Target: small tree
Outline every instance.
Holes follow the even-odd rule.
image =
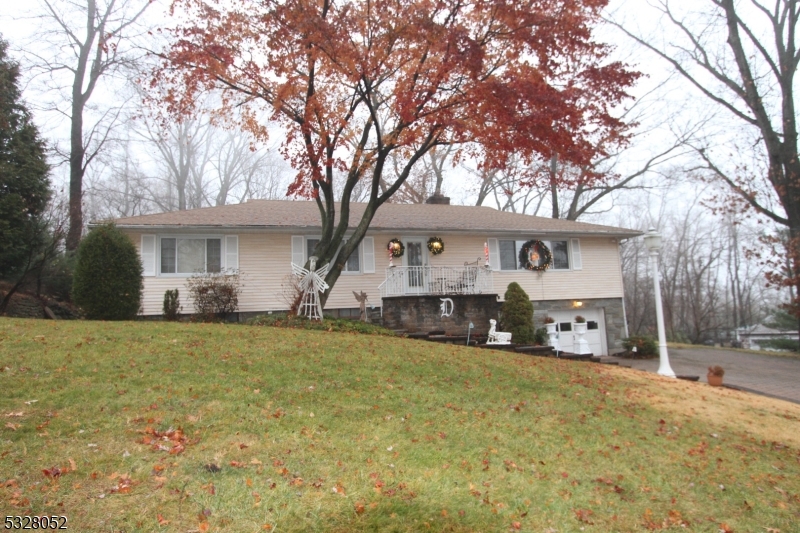
[[[535,329],[533,323],[533,305],[526,293],[518,283],[512,282],[508,287],[504,297],[505,300],[502,306],[501,326],[503,331],[512,332],[512,340],[517,344],[524,344],[533,342],[535,339]]]
[[[99,320],[129,320],[135,318],[140,307],[143,284],[142,276],[143,268],[135,246],[128,236],[123,233],[112,224],[95,227],[79,245],[73,281],[73,301],[84,310],[87,318]]]

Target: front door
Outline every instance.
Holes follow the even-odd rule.
[[[411,294],[418,293],[426,293],[426,280],[427,252],[423,239],[406,239],[405,242],[404,266],[408,267],[406,279],[406,292]]]

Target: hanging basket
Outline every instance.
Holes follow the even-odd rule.
[[[444,243],[442,239],[438,237],[431,237],[427,242],[427,247],[430,252],[434,255],[438,255],[444,252],[445,246],[444,248]]]
[[[533,271],[546,271],[552,264],[552,254],[548,247],[540,240],[528,240],[522,247],[519,254],[519,262],[525,269]]]
[[[404,256],[405,247],[403,243],[398,239],[393,239],[388,242],[387,248],[392,254],[392,256],[398,258]]]

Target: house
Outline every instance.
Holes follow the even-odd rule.
[[[414,204],[385,204],[380,207],[356,254],[350,257],[324,307],[327,316],[358,316],[358,305],[351,291],[366,292],[372,305],[387,311],[405,296],[424,297],[436,304],[436,317],[446,320],[447,295],[456,297],[455,307],[471,306],[468,313],[461,309],[462,317],[479,327],[489,320],[478,312],[496,314],[496,308],[474,299],[457,300],[470,295],[503,295],[509,283],[517,281],[533,301],[538,328],[547,314],[559,322],[562,346],[571,345],[571,324],[578,313],[587,319],[590,331],[585,335],[594,354],[607,354],[621,349],[620,339],[626,335],[619,242],[641,234],[634,230],[504,212],[487,207],[449,205],[449,200],[442,203]],[[315,201],[250,200],[246,203],[115,219],[116,225],[130,236],[140,251],[144,268],[143,315],[161,315],[164,291],[179,288],[184,309],[192,309],[184,282],[193,272],[235,269],[242,275],[244,287],[240,299],[240,319],[266,312],[286,310],[288,306],[282,295],[282,285],[291,273],[291,263],[304,264],[320,236],[319,212]],[[525,242],[540,240],[552,254],[552,266],[543,272],[519,269],[518,255]],[[403,255],[390,261],[388,245],[393,239],[402,243]],[[445,251],[435,255],[429,251],[428,240],[438,236]],[[359,220],[366,204],[351,204],[352,220]]]
[[[737,332],[739,340],[741,341],[744,348],[756,350],[768,349],[775,349],[770,347],[762,348],[762,344],[767,344],[771,341],[779,339],[783,339],[796,341],[800,338],[796,330],[789,331],[768,327],[762,324],[758,324],[751,327],[740,328]]]

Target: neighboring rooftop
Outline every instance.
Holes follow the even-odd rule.
[[[538,233],[572,235],[594,234],[626,238],[637,236],[643,232],[629,229],[505,212],[482,206],[464,206],[440,204],[394,204],[386,203],[379,208],[370,225],[371,230],[441,232],[476,232],[509,234],[520,233]],[[321,228],[318,206],[312,201],[264,200],[251,200],[246,203],[120,218],[113,221],[120,227],[134,229],[227,228],[293,230],[299,228]],[[351,226],[359,221],[365,209],[366,203],[351,203]]]

